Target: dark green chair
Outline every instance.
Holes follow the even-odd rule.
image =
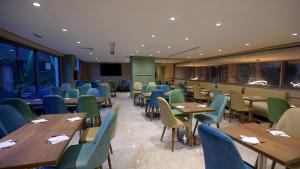
[[[77,89],[71,89],[67,92],[66,97],[69,98],[78,98],[79,96],[79,90]]]
[[[34,114],[33,113],[30,108],[25,102],[23,99],[17,98],[9,98],[4,100],[3,99],[2,104],[9,105],[13,107],[23,116],[25,120],[30,121],[36,118],[37,116]]]
[[[100,126],[101,123],[100,110],[99,111],[97,100],[95,96],[87,95],[83,95],[78,98],[77,112],[83,112],[87,113],[86,116],[86,118],[90,118],[91,119],[91,123],[93,126],[93,118],[95,121],[96,126]]]
[[[169,96],[169,104],[176,103],[183,103],[185,102],[185,98],[184,93],[181,89],[178,89],[170,91]],[[176,109],[172,109],[172,113],[176,116],[187,116],[187,115],[183,113]]]
[[[270,122],[270,127],[272,127],[274,123],[277,123],[286,110],[290,108],[290,107],[289,103],[285,100],[280,98],[273,97],[269,97],[267,100],[268,112],[268,119]]]
[[[53,95],[58,95],[64,97],[64,94],[61,88],[57,86],[53,86],[55,87],[51,87],[52,96]]]

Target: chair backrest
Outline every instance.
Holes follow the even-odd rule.
[[[10,99],[6,99],[2,101],[2,104],[9,105],[13,107],[28,121],[30,121],[36,118],[36,115],[34,115],[30,108],[25,102],[23,99],[17,98],[8,98]]]
[[[163,90],[165,92],[170,92],[170,88],[169,85],[157,85],[156,89]]]
[[[70,83],[63,83],[61,86],[61,88],[63,92],[67,92],[72,88]]]
[[[151,94],[150,100],[149,102],[149,106],[153,108],[158,108],[159,106],[157,100],[158,97],[164,97],[164,92],[161,90],[154,90]]]
[[[213,88],[212,91],[214,97],[218,97],[216,96],[221,95],[223,94],[222,91],[216,88]]]
[[[277,123],[280,118],[286,110],[290,108],[290,107],[289,103],[285,100],[280,98],[273,97],[269,97],[267,100],[268,110],[268,117],[269,121],[274,122],[272,123]]]
[[[108,90],[106,86],[99,86],[98,89],[99,97],[106,97],[106,95],[107,91],[105,90]]]
[[[227,102],[227,97],[224,95],[219,95],[215,97],[210,105],[210,107],[214,108],[217,111],[210,113],[212,114],[216,116],[217,116],[218,121],[216,122],[221,122],[222,118],[222,116],[224,113]]]
[[[0,105],[0,137],[6,136],[7,135],[14,131],[18,128],[26,124],[26,121],[20,113],[13,107],[9,105]]]
[[[108,82],[110,86],[110,90],[112,90],[116,89],[115,85],[115,81],[113,80],[109,80]]]
[[[123,79],[122,81],[121,79],[121,86],[122,88],[126,88],[128,84],[127,82],[129,81]]]
[[[290,108],[282,115],[277,124],[275,128],[279,129],[280,130],[284,131],[293,136],[296,137],[300,138],[300,108]]]
[[[92,88],[97,88],[101,85],[101,81],[99,80],[92,80],[91,82]]]
[[[104,86],[108,87],[109,91],[111,91],[111,88],[109,83],[101,83],[101,86]]]
[[[151,86],[156,87],[156,83],[154,82],[150,82],[149,81],[148,86]]]
[[[189,92],[188,91],[184,84],[180,83],[179,84],[179,88],[183,90],[185,94]]]
[[[82,80],[77,80],[76,83],[76,87],[82,86],[85,82]]]
[[[101,86],[103,86],[105,89],[105,97],[106,99],[110,99],[111,97],[111,92],[110,87],[108,83],[102,83]]]
[[[147,85],[143,85],[142,88],[141,93],[146,93]]]
[[[200,135],[201,141],[203,145],[204,156],[205,164],[205,168],[208,169],[246,169],[245,163],[244,162],[238,150],[232,140],[225,134],[219,130],[208,126],[209,125],[202,124],[198,126],[198,131]]]
[[[233,110],[240,111],[244,111],[248,108],[247,107],[242,96],[239,92],[235,91],[229,91],[230,99],[230,105]]]
[[[64,96],[63,93],[62,89],[61,88],[57,86],[53,86],[52,88],[51,86],[51,91],[52,95],[57,95]]]
[[[38,95],[40,99],[41,97],[41,99],[45,97],[46,96],[53,94],[52,93],[50,89],[51,88],[43,88],[39,90],[39,94]]]
[[[90,82],[86,82],[82,85],[87,89],[92,88],[92,86]]]
[[[68,113],[68,111],[65,103],[63,98],[61,96],[57,95],[52,95],[50,96],[46,96],[43,98],[43,102],[44,108],[46,114],[61,114]]]
[[[193,85],[193,96],[194,98],[199,100],[202,99],[202,96],[200,87],[195,85],[194,87]]]
[[[163,98],[161,97],[157,97],[160,109],[161,119],[163,124],[167,127],[171,127],[177,123],[177,119],[176,118],[173,114],[171,110],[171,108],[167,101]]]
[[[175,89],[177,90],[172,90],[169,95],[169,103],[184,103],[185,101],[183,92],[179,89]]]
[[[89,90],[88,88],[87,95],[91,95],[97,97],[99,97],[99,90],[96,88],[90,88]]]
[[[83,95],[78,98],[78,104],[77,108],[78,112],[85,112],[87,113],[86,117],[88,118],[92,118],[100,116],[100,112],[98,106],[97,100],[95,96],[85,95]]]
[[[135,82],[134,85],[134,90],[137,91],[141,91],[143,86],[141,82]]]
[[[67,92],[66,97],[71,98],[78,98],[79,96],[79,90],[77,89],[71,89]]]
[[[21,97],[28,98],[34,98],[36,94],[36,87],[34,86],[29,86],[25,87],[24,89],[22,89],[21,93]]]
[[[146,89],[146,93],[150,93],[156,89],[156,86],[147,85]]]
[[[89,88],[90,89],[91,88],[90,83],[86,83],[83,85],[78,87],[79,93],[79,95],[86,95]]]
[[[114,105],[114,111],[116,114],[116,122],[113,128],[112,133],[112,139],[115,137],[116,131],[118,124],[118,119],[120,108],[120,103],[118,102],[117,101]]]

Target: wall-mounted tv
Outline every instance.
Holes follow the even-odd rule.
[[[101,76],[122,76],[121,68],[121,64],[115,64],[107,63],[103,63],[101,64],[100,65],[100,72]]]

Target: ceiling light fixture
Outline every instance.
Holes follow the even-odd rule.
[[[188,40],[190,39],[187,37],[185,37],[186,42]]]
[[[134,52],[139,53],[139,50],[137,50]]]
[[[97,56],[96,59],[97,60],[98,60]]]
[[[202,53],[198,54],[202,56],[204,54]]]
[[[82,42],[78,41],[75,43],[79,44]]]
[[[15,51],[12,49],[8,51],[13,52]]]
[[[217,51],[221,52],[223,50],[220,49]]]
[[[94,53],[91,52],[88,54],[92,55]]]
[[[221,23],[216,23],[217,28],[218,27],[222,25]]]
[[[171,22],[172,21],[175,21],[177,19],[174,17],[170,17]]]
[[[157,36],[153,34],[153,35],[150,36],[153,38],[155,38]]]
[[[144,47],[146,45],[143,44],[140,46]]]
[[[38,7],[42,6],[39,4],[41,3],[36,2],[35,3],[34,1],[33,6]]]
[[[293,33],[292,36],[297,36],[299,34],[297,33]]]
[[[160,54],[160,51],[158,51],[155,53]]]
[[[63,32],[67,32],[68,30],[64,28],[62,30]]]
[[[248,43],[244,44],[247,46],[250,46],[250,44]]]
[[[153,56],[151,53],[149,56]]]
[[[169,50],[171,47],[172,46],[168,46]]]

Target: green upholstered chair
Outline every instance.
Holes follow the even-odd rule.
[[[101,123],[100,110],[99,111],[97,100],[95,96],[85,95],[81,95],[83,96],[79,96],[78,101],[77,111],[79,112],[83,112],[87,113],[86,116],[86,118],[90,118],[91,120],[92,126],[93,124],[93,118],[95,121],[96,126],[100,126]]]
[[[116,113],[114,112],[110,112],[106,117],[101,127],[97,133],[95,140],[91,143],[72,145],[68,147],[62,156],[57,166],[58,169],[89,169],[98,168],[98,167],[102,168],[102,164],[108,159],[109,167],[111,169],[111,166],[109,150],[110,143],[111,141],[113,128],[116,122]]]
[[[290,107],[289,103],[285,100],[280,98],[270,97],[267,99],[268,111],[268,118],[270,122],[270,127],[272,127],[274,123],[276,123],[278,122],[280,118],[286,110],[290,108]]]
[[[247,106],[241,94],[242,93],[240,93],[236,91],[229,91],[230,99],[230,107],[229,118],[229,122],[231,122],[231,119],[233,115],[233,111],[234,112],[240,113],[242,121],[243,123],[244,121],[244,117],[246,112],[248,113],[249,121],[251,121],[252,117],[252,112],[255,110],[251,107]]]
[[[66,97],[69,98],[78,98],[79,96],[79,90],[77,89],[71,89],[67,92]]]
[[[152,93],[152,90],[153,92],[156,88],[156,84],[155,86],[153,85],[147,85],[146,89],[146,93]]]
[[[64,94],[61,88],[62,87],[55,86],[51,87],[52,96],[53,95],[58,95],[64,97]]]
[[[169,102],[170,104],[175,103],[183,103],[185,102],[185,98],[184,93],[181,89],[176,89],[171,91],[170,90],[169,97]],[[177,109],[173,109],[171,110],[174,115],[177,116],[188,116],[178,110]]]
[[[37,116],[34,114],[33,113],[30,108],[25,102],[24,100],[17,98],[9,98],[4,100],[3,99],[2,104],[4,104],[9,105],[13,107],[23,116],[25,120],[30,121],[36,118]]]
[[[107,101],[109,102],[108,104],[111,108],[112,106],[111,100],[112,96],[110,88],[110,85],[107,83],[102,83],[101,86],[104,87],[105,87],[105,96],[104,96]]]

